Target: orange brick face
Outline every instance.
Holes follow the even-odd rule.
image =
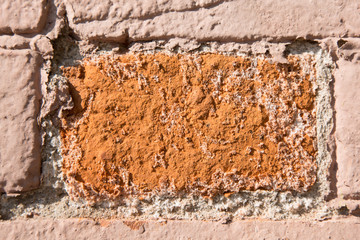
[[[316,132],[315,71],[312,57],[288,56],[289,64],[272,63],[269,59],[262,57],[252,58],[226,55],[218,53],[178,54],[168,55],[163,53],[149,54],[128,54],[114,56],[100,56],[94,59],[85,59],[79,66],[62,69],[68,79],[75,108],[63,114],[61,139],[64,162],[63,171],[72,196],[88,199],[115,199],[120,196],[131,195],[140,196],[153,193],[190,194],[209,196],[257,189],[306,191],[316,182]]]

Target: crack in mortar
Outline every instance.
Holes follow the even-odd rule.
[[[59,117],[62,111],[73,107],[66,80],[59,71],[60,66],[73,66],[85,57],[112,53],[117,54],[128,50],[120,44],[80,42],[72,38],[71,29],[65,28],[59,38],[53,41],[55,52],[53,61],[48,63],[47,73],[50,77],[44,82],[46,86],[41,123],[43,138],[42,165],[42,183],[40,189],[17,196],[9,196],[3,195],[1,199],[1,216],[5,219],[12,219],[40,215],[38,216],[62,218],[73,217],[109,218],[117,217],[139,219],[205,219],[219,220],[229,216],[237,219],[258,217],[272,219],[310,218],[315,219],[323,219],[337,214],[325,206],[324,197],[329,193],[330,189],[327,177],[331,161],[331,156],[327,149],[327,142],[333,127],[333,112],[331,106],[331,98],[329,84],[332,79],[332,72],[333,64],[329,55],[316,44],[303,41],[289,44],[286,49],[289,54],[301,55],[309,53],[313,55],[316,61],[317,87],[317,138],[318,150],[317,161],[318,167],[316,184],[307,192],[301,193],[288,191],[284,192],[270,191],[244,191],[234,194],[229,197],[218,195],[211,199],[194,196],[188,197],[153,196],[140,200],[136,198],[125,198],[116,202],[101,202],[91,206],[83,201],[71,201],[64,185],[61,169],[62,165],[59,131]],[[222,44],[212,42],[201,44],[179,39],[175,41],[157,41],[142,43],[134,43],[129,47],[130,52],[143,52],[152,53],[156,51],[187,52],[199,51],[204,52],[220,52],[226,54],[236,54],[246,56],[264,55],[264,50],[254,51],[249,44],[230,43]]]

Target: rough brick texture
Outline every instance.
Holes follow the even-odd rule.
[[[315,144],[315,91],[311,91],[315,81],[312,58],[304,59],[298,56],[288,56],[289,64],[281,67],[277,63],[270,64],[268,59],[245,58],[220,54],[186,54],[168,55],[160,53],[155,55],[134,54],[122,55],[118,58],[104,57],[92,62],[85,62],[84,66],[63,70],[73,86],[72,95],[75,107],[62,121],[63,165],[67,180],[77,194],[86,198],[97,192],[113,198],[127,194],[143,195],[153,191],[166,190],[174,194],[184,191],[198,195],[211,196],[222,192],[233,193],[243,189],[251,190],[262,189],[307,191],[316,181]],[[294,123],[302,123],[300,128]],[[91,190],[81,185],[91,186]],[[305,65],[309,68],[305,74]]]
[[[120,40],[128,37],[132,40],[140,40],[177,37],[195,38],[199,40],[232,40],[239,41],[265,38],[276,39],[287,39],[297,37],[319,38],[329,36],[359,36],[360,21],[359,14],[359,2],[355,0],[327,1],[315,2],[308,0],[293,1],[289,0],[283,1],[270,0],[262,1],[247,1],[243,0],[235,1],[212,0],[200,1],[168,1],[164,2],[155,0],[149,1],[106,1],[101,5],[92,0],[85,1],[86,3],[71,0],[66,2],[66,7],[71,27],[84,38],[115,40]]]
[[[4,34],[19,33],[21,34],[26,33],[35,33],[39,32],[42,28],[45,22],[46,14],[46,8],[47,0],[35,0],[31,1],[23,0],[2,0],[0,3],[0,34]]]
[[[0,239],[284,239],[358,239],[360,234],[360,219],[349,216],[360,216],[360,5],[359,0],[325,0],[321,1],[305,0],[247,0],[105,0],[101,1],[89,0],[0,0],[0,220]],[[310,42],[302,39],[311,40],[312,50],[319,63],[326,65],[326,71],[316,68],[316,72],[327,81],[333,77],[334,88],[321,95],[321,89],[316,90],[316,99],[326,102],[324,109],[316,112],[317,137],[323,128],[327,129],[324,142],[329,138],[328,146],[317,141],[318,145],[327,152],[317,150],[316,181],[306,193],[270,190],[235,193],[228,191],[218,198],[202,197],[182,198],[177,201],[167,198],[142,198],[136,199],[120,198],[115,201],[88,206],[82,199],[76,203],[71,191],[80,189],[76,184],[73,189],[66,185],[66,177],[73,172],[63,172],[68,162],[70,167],[77,166],[66,160],[60,136],[62,114],[69,114],[72,90],[62,76],[58,75],[59,66],[71,66],[84,56],[94,56],[107,50],[110,55],[129,51],[158,51],[158,45],[169,51],[187,51],[191,52],[221,49],[224,44],[233,45],[232,51],[251,56],[263,55],[285,67],[291,46],[300,51]],[[90,175],[95,183],[104,182],[115,185],[107,179],[112,169],[107,152],[97,151],[105,145],[94,144],[92,148],[106,171],[87,169],[105,175],[98,179]],[[149,166],[155,170],[148,175],[144,169],[139,170],[142,178],[147,180],[157,171],[165,171],[157,163]],[[42,123],[44,145],[40,143],[38,121]],[[96,192],[92,190],[105,199],[111,199],[102,191]],[[97,90],[93,90],[99,97],[108,94]],[[330,185],[327,178],[329,166],[331,170]],[[139,141],[129,139],[130,145],[136,145]],[[196,219],[196,221],[182,221],[169,219]],[[190,166],[186,173],[193,173],[194,167]],[[100,134],[96,134],[90,140],[97,140]],[[145,79],[137,78],[134,86],[140,82]],[[121,144],[123,139],[115,139],[116,144]],[[45,106],[40,109],[41,96]],[[40,110],[44,118],[38,120]],[[43,162],[39,157],[43,148]],[[78,217],[94,218],[98,220],[82,219]],[[224,116],[235,111],[224,111]],[[333,62],[326,56],[328,50]],[[332,76],[329,69],[335,66]],[[84,168],[84,164],[80,161],[79,167]],[[150,152],[145,148],[141,154]],[[151,139],[149,145],[157,142]],[[334,97],[331,105],[330,94]],[[75,180],[82,179],[74,175]],[[279,221],[268,219],[286,219]],[[332,191],[331,197],[325,198]],[[328,116],[323,112],[329,110]],[[248,154],[255,152],[249,149]],[[80,186],[88,186],[81,182]]]
[[[39,57],[34,52],[27,50],[10,51],[6,50],[0,50],[0,130],[1,134],[0,143],[0,192],[18,192],[32,189],[38,186],[40,175],[40,145],[38,128],[36,120],[39,108]]]

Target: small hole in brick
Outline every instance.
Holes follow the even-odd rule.
[[[338,209],[338,214],[341,215],[349,215],[350,211],[349,210],[346,206],[343,206]]]
[[[337,45],[340,49],[345,43],[346,45],[347,41],[342,39],[341,39],[337,41]]]

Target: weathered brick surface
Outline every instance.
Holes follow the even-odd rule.
[[[336,220],[322,222],[308,221],[239,221],[228,224],[222,224],[218,222],[192,221],[179,221],[157,222],[153,221],[145,222],[134,222],[118,220],[113,221],[105,220],[96,221],[83,219],[72,219],[48,220],[44,219],[30,220],[20,220],[0,222],[0,238],[5,239],[20,239],[24,240],[29,239],[89,239],[319,239],[335,239],[339,240],[344,239],[357,239],[360,233],[360,220],[355,218]]]
[[[0,48],[7,49],[24,49],[29,48],[29,45],[30,39],[17,35],[11,36],[13,35],[1,35],[0,38]]]
[[[0,143],[0,192],[18,192],[32,189],[37,187],[39,183],[40,173],[40,142],[38,128],[36,119],[39,107],[39,57],[34,52],[27,50],[9,51],[11,50],[0,50],[0,130],[1,134]]]
[[[318,38],[332,36],[359,36],[360,29],[359,2],[355,0],[326,1],[314,2],[309,0],[293,1],[289,0],[283,1],[270,0],[262,1],[247,1],[243,0],[233,1],[213,0],[201,1],[167,1],[163,4],[159,1],[107,1],[101,4],[93,0],[89,0],[85,3],[77,1],[69,0],[65,3],[71,27],[84,38],[100,38],[110,40],[122,40],[127,36],[132,40],[139,40],[178,37],[185,37],[203,40],[232,40],[239,41],[266,38],[279,40],[300,37]]]
[[[2,0],[0,3],[0,34],[21,33],[35,33],[39,32],[42,28],[45,22],[47,10],[46,6],[47,2],[46,0],[36,0],[32,1],[22,0]]]
[[[360,218],[336,219],[341,215],[360,216],[360,96],[360,41],[354,39],[360,37],[360,4],[358,0],[326,0],[319,2],[308,0],[290,1],[268,0],[260,1],[228,0],[178,1],[174,0],[164,1],[157,0],[141,1],[133,0],[107,1],[45,0],[1,0],[0,6],[0,192],[15,193],[38,188],[40,181],[40,138],[37,123],[40,99],[40,85],[39,75],[41,58],[48,60],[54,55],[51,43],[68,21],[75,34],[70,34],[71,41],[91,39],[95,42],[80,41],[81,53],[94,48],[96,41],[134,42],[143,40],[170,39],[176,41],[180,38],[185,42],[194,41],[194,49],[199,46],[195,40],[203,41],[252,42],[248,49],[280,41],[277,54],[283,62],[285,45],[300,37],[324,42],[339,41],[330,49],[337,66],[334,75],[334,95],[336,115],[336,128],[334,133],[336,140],[336,192],[338,196],[327,209],[325,201],[310,204],[315,198],[306,198],[305,205],[296,206],[296,201],[289,200],[289,205],[284,204],[279,207],[286,217],[304,217],[305,221],[235,221],[236,216],[227,215],[235,219],[231,224],[201,221],[135,222],[120,220],[111,221],[105,220],[94,221],[87,219],[49,219],[37,218],[30,220],[18,219],[24,216],[58,217],[101,216],[112,209],[96,208],[86,209],[73,203],[67,194],[56,196],[54,189],[48,190],[53,182],[43,185],[40,190],[20,198],[3,195],[1,199],[0,217],[14,220],[0,222],[0,239],[120,239],[319,239],[357,239],[360,233]],[[245,212],[243,216],[274,216],[257,214],[257,208],[268,208],[261,205],[255,205],[253,212]],[[261,198],[261,204],[277,205],[276,200]],[[54,41],[67,51],[67,41]],[[309,219],[322,219],[331,217],[331,221],[315,222]],[[131,211],[141,205],[130,208],[126,204],[125,211]],[[245,201],[254,202],[254,199],[244,196]],[[100,154],[99,158],[107,159],[107,154]],[[54,159],[48,158],[46,163],[53,164]],[[41,70],[45,76],[49,68]],[[40,196],[51,195],[45,200]],[[270,50],[270,54],[275,58],[275,53]],[[8,49],[29,49],[12,51]],[[262,53],[267,53],[267,45]],[[44,83],[43,90],[49,86]],[[312,206],[305,208],[306,203]],[[215,210],[221,213],[226,210]],[[149,215],[140,215],[145,218]]]
[[[337,154],[338,172],[337,170],[338,182],[338,193],[340,197],[360,199],[360,103],[359,93],[360,89],[360,64],[355,61],[351,62],[343,59],[338,62],[338,69],[335,74],[335,92],[336,102],[335,106],[336,110],[336,134]]]

